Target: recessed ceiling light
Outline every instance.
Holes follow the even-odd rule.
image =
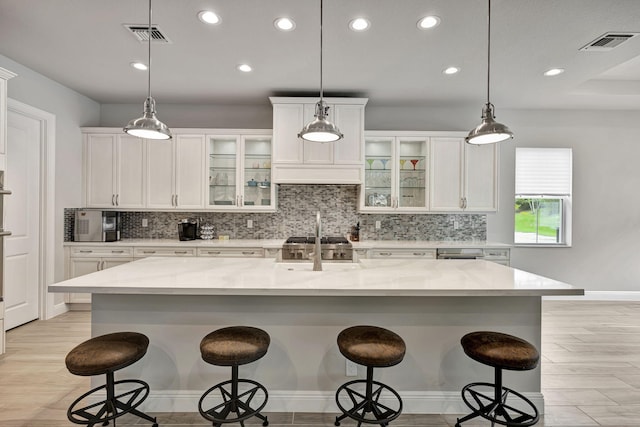
[[[435,16],[426,16],[418,21],[417,25],[419,29],[428,29],[433,28],[439,25],[441,21],[439,17]]]
[[[250,65],[246,64],[240,64],[236,67],[239,71],[247,73],[252,71],[252,67]]]
[[[203,22],[209,24],[217,24],[220,22],[220,18],[215,12],[211,11],[200,11],[198,14],[198,18]]]
[[[351,20],[349,24],[349,28],[354,31],[362,31],[366,30],[370,27],[370,23],[367,19],[363,18],[356,18],[352,20]]]
[[[444,74],[449,75],[457,74],[460,70],[460,68],[458,67],[453,66],[449,67],[444,70],[443,71]]]
[[[284,31],[291,31],[295,29],[295,23],[292,19],[284,17],[283,17],[276,19],[274,22],[274,26],[278,29]]]
[[[147,68],[148,68],[146,64],[139,62],[131,62],[130,65],[134,68],[138,70],[147,70]]]
[[[556,76],[560,74],[564,73],[565,70],[561,68],[553,68],[543,72],[544,76]]]

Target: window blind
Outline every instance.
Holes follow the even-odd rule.
[[[515,192],[517,196],[545,195],[550,196],[570,196],[572,189],[572,150],[568,148],[516,148],[516,179]]]

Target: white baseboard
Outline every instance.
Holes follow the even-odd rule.
[[[640,291],[585,291],[585,296],[547,296],[543,297],[543,300],[566,300],[601,301],[640,301]]]
[[[275,391],[270,393],[264,412],[304,412],[327,413],[338,413],[334,392],[302,391]],[[417,392],[399,392],[403,400],[403,413],[408,414],[467,414],[469,410],[462,400],[459,392]],[[156,392],[152,391],[141,407],[143,411],[152,412],[198,412],[197,404],[203,391],[162,391]],[[544,399],[542,393],[522,393],[535,404],[540,413],[544,414]]]

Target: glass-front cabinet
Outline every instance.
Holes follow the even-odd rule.
[[[275,210],[275,188],[271,181],[272,139],[271,135],[208,135],[208,157],[209,161],[208,170],[208,207],[217,210],[236,210],[271,211]]]
[[[365,137],[365,145],[364,184],[360,196],[360,211],[365,212],[403,211],[412,212],[421,212],[428,209],[429,145],[429,138],[422,136],[405,136],[391,135],[380,132],[369,132]]]

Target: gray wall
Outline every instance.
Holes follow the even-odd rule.
[[[0,56],[0,66],[19,75],[8,82],[8,97],[53,114],[56,118],[55,142],[56,146],[55,195],[55,281],[62,280],[64,276],[63,259],[63,238],[64,206],[79,206],[81,199],[82,148],[80,126],[99,126],[100,114],[100,105],[96,102],[1,55]],[[56,294],[57,300],[62,298],[62,294]]]

